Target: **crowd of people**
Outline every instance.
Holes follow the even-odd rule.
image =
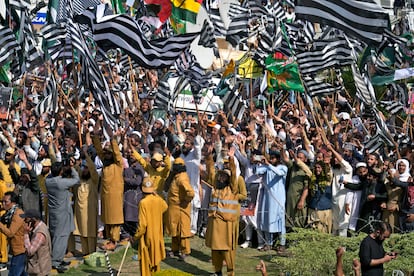
[[[121,51],[115,51],[113,61],[101,65],[102,74],[122,109],[116,129],[109,127],[102,109],[91,94],[79,98],[78,87],[69,81],[76,77],[76,66],[43,64],[33,74],[46,78],[52,71],[59,86],[59,99],[57,109],[39,113],[39,97],[46,88],[45,82],[38,87],[35,80],[24,95],[11,104],[7,118],[0,120],[0,196],[3,200],[0,227],[0,269],[9,265],[9,275],[48,275],[52,268],[63,274],[69,264],[64,258],[75,253],[75,235],[80,238],[82,255],[88,255],[99,249],[114,251],[121,240],[137,240],[141,275],[150,275],[160,269],[160,262],[167,257],[184,261],[191,252],[191,239],[195,234],[205,239],[205,244],[210,248],[214,275],[222,275],[224,263],[229,275],[234,275],[236,248],[256,248],[261,251],[275,250],[279,256],[288,256],[286,233],[299,227],[345,237],[361,232],[370,234],[361,246],[361,264],[356,264],[356,270],[362,269],[362,275],[379,275],[382,264],[396,257],[385,254],[380,243],[392,233],[406,233],[414,231],[414,159],[412,139],[413,116],[409,113],[405,118],[391,113],[383,116],[383,121],[388,123],[387,137],[394,136],[394,146],[384,143],[373,148],[369,139],[385,129],[369,114],[361,112],[361,101],[354,99],[346,92],[310,98],[300,92],[284,91],[277,95],[287,95],[282,100],[271,93],[262,93],[259,101],[257,91],[250,91],[249,106],[240,118],[227,106],[212,114],[203,110],[166,112],[155,108],[164,70],[137,68],[127,70],[120,65]],[[244,82],[240,89],[259,90],[252,79]],[[171,248],[166,250],[163,236],[172,236]],[[384,94],[390,98],[395,97],[390,87]],[[371,255],[367,253],[372,246],[377,254]],[[131,89],[125,89],[125,83],[131,83]],[[98,245],[98,239],[105,239],[104,243]],[[262,263],[258,269],[266,272]]]
[[[62,272],[66,270],[65,254],[74,250],[72,235],[80,237],[83,255],[97,251],[97,237],[105,237],[108,242],[100,246],[105,250],[114,250],[120,240],[134,238],[140,241],[140,255],[142,266],[148,273],[159,270],[159,263],[166,255],[162,236],[169,235],[173,238],[168,257],[184,260],[191,252],[190,239],[197,234],[206,239],[206,245],[212,249],[212,260],[216,275],[221,275],[224,260],[229,275],[234,275],[235,247],[245,248],[254,246],[253,239],[257,235],[257,250],[276,250],[279,255],[286,255],[286,232],[302,227],[341,236],[348,236],[361,231],[371,234],[374,230],[373,223],[383,221],[389,223],[393,233],[411,232],[414,228],[414,189],[411,164],[413,160],[411,144],[400,145],[394,149],[382,148],[376,152],[370,152],[363,147],[363,129],[373,131],[370,118],[360,118],[364,127],[358,128],[352,124],[355,114],[349,113],[331,97],[325,97],[318,115],[326,121],[325,128],[315,126],[316,119],[308,109],[300,107],[301,97],[298,93],[294,102],[286,101],[275,109],[274,104],[252,106],[240,121],[221,110],[213,120],[201,112],[197,114],[178,113],[173,116],[155,117],[151,97],[140,97],[140,105],[124,111],[130,125],[115,131],[108,130],[111,140],[105,139],[103,117],[98,107],[80,108],[81,118],[62,108],[54,117],[47,114],[37,116],[27,98],[13,106],[8,120],[2,120],[1,139],[2,143],[1,182],[4,214],[0,225],[2,265],[7,263],[7,242],[11,247],[12,260],[10,267],[21,267],[19,258],[31,258],[41,244],[45,246],[41,256],[51,254],[50,265]],[[18,217],[24,212],[31,214],[28,224],[36,220],[43,227],[25,227],[24,219]],[[25,233],[45,233],[30,244]],[[47,223],[50,234],[43,228]]]

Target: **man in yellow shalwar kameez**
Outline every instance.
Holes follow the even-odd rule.
[[[167,203],[155,192],[155,188],[149,177],[145,177],[142,183],[142,191],[144,194],[144,198],[140,201],[139,208],[139,222],[137,231],[134,236],[134,240],[139,240],[138,250],[140,258],[140,267],[142,276],[152,275],[154,273],[160,270],[160,262],[166,257],[165,246],[163,236],[163,214],[168,208]]]
[[[214,267],[216,276],[222,276],[223,261],[225,261],[227,266],[227,275],[232,276],[234,275],[238,230],[238,220],[240,213],[240,208],[238,199],[239,191],[236,175],[236,169],[234,161],[234,151],[229,151],[229,169],[219,170],[216,174],[213,164],[211,149],[209,149],[210,154],[206,158],[206,165],[209,178],[209,182],[213,184],[213,189],[209,206],[207,227],[205,245],[211,248],[212,256],[212,263]]]
[[[172,171],[173,179],[168,191],[168,219],[167,232],[172,238],[172,243],[171,247],[172,251],[170,255],[177,255],[183,261],[191,252],[190,243],[190,239],[192,235],[191,230],[191,220],[190,216],[191,208],[191,201],[194,196],[194,191],[191,185],[189,177],[186,171],[185,161],[181,158],[177,158],[174,162]]]
[[[15,155],[15,151],[12,147],[8,147],[5,152],[4,160],[0,160],[0,172],[1,176],[0,183],[0,193],[1,199],[5,193],[10,191],[14,191],[15,185],[12,178],[10,174],[9,168],[11,167],[15,168],[18,175],[20,175],[20,166],[14,162]],[[0,233],[0,270],[6,267],[8,261],[7,238],[3,233]],[[1,210],[0,216],[6,212]]]

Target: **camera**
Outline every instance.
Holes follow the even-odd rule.
[[[62,165],[64,166],[68,166],[72,165],[70,163],[71,158],[74,157],[75,154],[73,153],[66,153],[62,155]]]

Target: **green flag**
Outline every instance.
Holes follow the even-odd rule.
[[[266,58],[265,63],[267,71],[267,79],[268,91],[272,92],[276,90],[292,90],[301,92],[305,92],[304,91],[300,77],[297,63],[290,59],[287,60],[283,59],[274,59],[271,55]]]
[[[125,9],[123,5],[126,1],[124,0],[111,0],[112,4],[112,7],[115,14],[121,14],[125,13]]]
[[[6,65],[2,67],[0,67],[0,82],[5,83],[10,83],[10,80],[8,76],[7,71],[9,71],[9,67],[10,66]]]
[[[46,20],[48,24],[55,23],[56,23],[57,19],[57,15],[59,7],[59,0],[49,0],[48,5],[48,9],[47,13]]]

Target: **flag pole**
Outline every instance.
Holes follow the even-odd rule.
[[[133,95],[133,103],[135,106],[136,109],[139,106],[138,97],[137,85],[135,81],[135,76],[133,68],[131,59],[129,55],[128,54],[128,58],[130,70],[130,74],[131,88]]]
[[[64,92],[62,88],[60,83],[58,82],[56,82],[57,87],[58,91],[62,94],[67,101],[69,105],[74,112],[76,112],[76,110],[65,93]],[[54,68],[52,71],[56,79],[57,75],[56,71]]]
[[[203,138],[207,137],[205,135],[205,128],[201,128],[201,126],[202,123],[201,122],[204,116],[204,113],[202,118],[200,118],[200,113],[198,107],[198,105],[195,99],[194,94],[193,95],[193,99],[196,109],[198,120],[199,121],[197,125],[197,133],[199,133],[201,129],[202,136]]]
[[[323,141],[324,141],[326,145],[330,142],[329,141],[327,138],[326,133],[321,122],[318,112],[316,115],[318,116],[315,116],[315,112],[314,114],[316,107],[316,101],[315,99],[311,97],[312,101],[315,106],[315,109],[314,109],[310,108],[309,110],[311,114],[316,125],[318,126],[319,123],[319,127],[321,130],[321,137]],[[299,78],[304,89],[304,94],[307,95],[306,91],[306,87],[302,78],[302,74],[301,73],[299,65],[298,68]],[[317,103],[319,108],[322,113],[323,111],[318,101]],[[293,54],[293,50],[291,48],[292,52]],[[326,125],[329,127],[329,124]]]

